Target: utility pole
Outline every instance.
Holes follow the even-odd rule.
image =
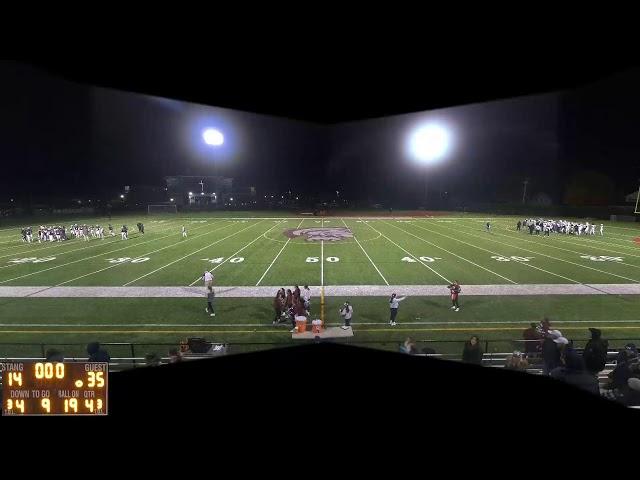
[[[525,178],[525,179],[523,182],[523,192],[522,203],[525,204],[526,200],[526,194],[527,186],[529,182],[529,179]]]

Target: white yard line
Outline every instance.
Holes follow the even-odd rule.
[[[112,254],[116,252],[131,248],[137,247],[145,244],[164,239],[173,235],[169,234],[158,238],[151,239],[147,241],[138,243],[130,243],[127,241],[123,241],[128,244],[121,248],[84,258],[63,264],[50,267],[39,271],[33,272],[9,279],[0,282],[1,284],[16,280],[48,271],[66,266],[102,256]]]
[[[186,242],[215,232],[231,226],[231,224],[224,225],[225,226],[190,237],[185,241],[163,247],[137,256],[138,258],[145,257],[164,250],[175,247],[175,246],[182,245]],[[61,286],[86,277],[97,274],[110,269],[115,268],[119,266],[128,264],[128,262],[124,262],[120,263],[117,263],[103,268],[77,277],[58,284],[55,286]]]
[[[403,232],[416,238],[424,242],[442,250],[456,257],[490,273],[510,282],[511,283],[516,284],[518,283],[498,273],[480,265],[472,261],[454,253],[446,249],[424,239],[414,234],[392,224],[384,222],[398,229]]]
[[[268,267],[258,281],[257,280],[256,286],[260,286],[259,285],[267,274],[282,252],[290,242],[291,238],[288,238],[287,240],[276,256]],[[296,228],[300,228],[300,225],[303,223],[305,219],[302,219]]]
[[[572,237],[578,241],[576,242],[569,241],[562,238],[572,238],[568,235],[555,233],[548,238],[553,238],[553,241],[568,244],[577,247],[583,247],[596,249],[611,253],[618,253],[616,254],[640,258],[640,255],[633,254],[628,252],[615,251],[601,245],[609,246],[620,249],[629,249],[636,252],[640,251],[640,247],[636,245],[624,245],[601,241],[588,238],[580,239],[580,236]],[[513,229],[507,228],[504,229],[512,233],[514,238],[519,238],[520,233]],[[525,235],[533,236],[525,232]],[[581,243],[586,243],[586,245],[581,245]]]
[[[243,247],[227,257],[224,261],[214,267],[214,268],[208,271],[212,272],[216,270],[216,269],[220,267],[232,258],[250,246],[265,235],[267,233],[280,224],[281,223],[277,223],[262,234],[257,237],[252,241]],[[200,277],[196,278],[193,282],[188,285],[192,287],[196,283],[202,279],[201,275]]]
[[[562,237],[567,235],[555,233],[553,237],[550,234],[549,239],[554,238],[551,242],[548,242],[545,246],[581,255],[586,255],[587,253],[577,251],[553,245],[552,242],[557,242],[564,243],[580,248],[581,247],[592,248],[606,252],[640,258],[640,255],[636,255],[629,253],[610,250],[605,247],[597,246],[594,245],[601,245],[604,243],[587,238],[583,239],[577,238],[575,239],[582,242],[590,242],[585,246],[578,243],[562,240]],[[511,235],[502,235],[506,237],[520,239],[520,235],[516,233]],[[640,268],[640,266],[621,262],[616,262],[618,263],[630,266],[636,268]],[[538,245],[539,243],[530,240],[530,242]],[[616,245],[614,244],[606,244],[609,245]],[[539,236],[543,238],[543,235]]]
[[[367,253],[361,244],[358,240],[356,235],[354,233],[353,237],[356,242],[364,254],[378,273],[385,283],[386,285],[390,285],[386,279],[379,269]],[[345,227],[349,228],[343,217],[342,221],[345,226]]]
[[[324,287],[324,242],[325,241],[321,240],[321,280],[320,285]],[[321,228],[322,227],[324,227],[324,218],[322,218]]]
[[[158,268],[122,285],[123,287],[131,285],[139,280],[157,272],[189,257],[196,254],[205,249],[217,244],[246,230],[260,224],[263,221],[261,220],[227,236],[192,252],[163,266]]]
[[[574,265],[608,275],[617,277],[637,283],[640,283],[640,280],[627,277],[595,268],[573,262],[569,260],[563,259],[542,253],[530,250],[529,249],[508,243],[500,242],[492,238],[486,237],[479,237],[478,235],[474,235],[470,233],[466,233],[466,235],[478,238],[482,238],[488,241],[525,251],[531,253]],[[509,236],[495,233],[494,235],[502,236],[508,238],[516,238]],[[527,243],[536,243],[530,241]]]
[[[0,258],[4,258],[26,254],[31,255],[53,248],[59,248],[67,246],[75,246],[80,242],[84,244],[88,243],[78,239],[66,240],[70,243],[60,242],[55,242],[55,245],[45,246],[45,247],[28,250],[21,252],[13,252],[15,253],[0,256]],[[121,241],[120,236],[118,235],[113,238],[109,236],[104,238],[109,242],[100,241],[100,243],[95,243],[97,239],[90,240],[91,245],[69,250],[65,250],[61,252],[55,252],[57,256],[78,251],[102,246],[119,241]],[[161,233],[172,229],[173,227],[167,228],[163,228],[153,233]],[[45,245],[43,244],[37,244],[37,239],[35,244],[40,245]],[[201,228],[200,226],[195,228]],[[0,267],[1,268],[7,268],[5,267]]]
[[[431,233],[436,234],[455,241],[468,245],[472,247],[492,254],[498,256],[503,256],[500,253],[492,251],[464,241],[457,238],[424,228],[417,224],[414,225],[414,226],[421,229]],[[577,284],[583,283],[573,279],[541,268],[533,265],[528,262],[525,262],[518,260],[513,259],[513,261],[519,264],[538,270],[556,277],[564,279]],[[440,227],[445,228],[452,230],[454,230],[450,228],[445,226]]]
[[[640,231],[638,235],[629,235],[620,233],[616,233],[606,232],[604,236],[601,236],[599,232],[599,226],[597,225],[596,231],[596,235],[574,235],[558,234],[560,235],[574,238],[578,239],[585,238],[591,238],[596,237],[601,239],[606,238],[619,241],[628,243],[630,239],[640,236]],[[506,222],[503,218],[494,222],[496,225],[505,226],[505,229],[515,231],[515,223]],[[619,228],[617,227],[608,227],[611,228]],[[617,243],[612,245],[618,245]]]
[[[373,227],[367,222],[362,222],[378,233],[387,240],[403,251],[415,260],[444,280],[449,284],[451,284],[451,281],[439,273],[431,267],[402,247],[385,235]]]
[[[108,266],[103,268],[74,278],[63,282],[59,283],[52,287],[47,287],[43,290],[47,290],[51,288],[56,288],[86,277],[97,274],[110,269],[115,268],[122,265],[127,264],[127,262],[123,262]],[[175,246],[177,245],[169,245],[140,255],[137,257],[144,257]],[[194,239],[204,235],[206,235],[222,229],[227,228],[230,224],[227,225],[215,230],[202,233],[202,234],[191,237]],[[40,291],[35,293],[40,293]]]

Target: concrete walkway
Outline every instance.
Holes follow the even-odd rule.
[[[142,287],[132,286],[128,287],[36,286],[0,286],[0,298],[36,297],[41,298],[197,298],[205,295],[205,289],[200,286],[196,287],[168,286]],[[640,295],[640,284],[549,284],[507,285],[462,285],[462,296],[564,295]],[[401,296],[448,296],[446,285],[399,285],[395,286],[375,285],[355,285],[353,286],[324,286],[324,296],[335,297],[373,297],[388,296],[394,292]],[[281,286],[219,286],[214,289],[217,297],[226,298],[272,298]],[[313,297],[317,299],[320,295],[320,286],[310,287]]]

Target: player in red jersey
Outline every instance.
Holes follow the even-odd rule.
[[[461,292],[461,288],[457,280],[455,280],[452,284],[448,285],[448,289],[450,290],[452,306],[451,309],[455,311],[459,311],[458,297],[460,292]]]

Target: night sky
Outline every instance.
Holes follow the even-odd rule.
[[[279,193],[287,190],[316,195],[341,190],[342,196],[363,204],[375,202],[416,208],[422,201],[426,174],[431,197],[457,202],[517,202],[522,196],[522,180],[530,178],[528,198],[548,198],[554,202],[622,203],[621,196],[636,190],[640,173],[640,94],[636,89],[640,75],[634,70],[580,89],[347,123],[324,125],[193,104],[73,83],[23,65],[0,62],[0,153],[2,161],[0,204],[31,191],[40,198],[109,195],[127,185],[162,185],[164,175],[222,175],[234,177],[236,185],[257,186],[259,193]],[[442,164],[426,169],[410,159],[404,142],[414,126],[435,121],[451,129],[452,146]],[[225,133],[225,145],[215,150],[203,144],[200,132],[211,125]],[[578,185],[593,192],[592,199],[576,198]]]

